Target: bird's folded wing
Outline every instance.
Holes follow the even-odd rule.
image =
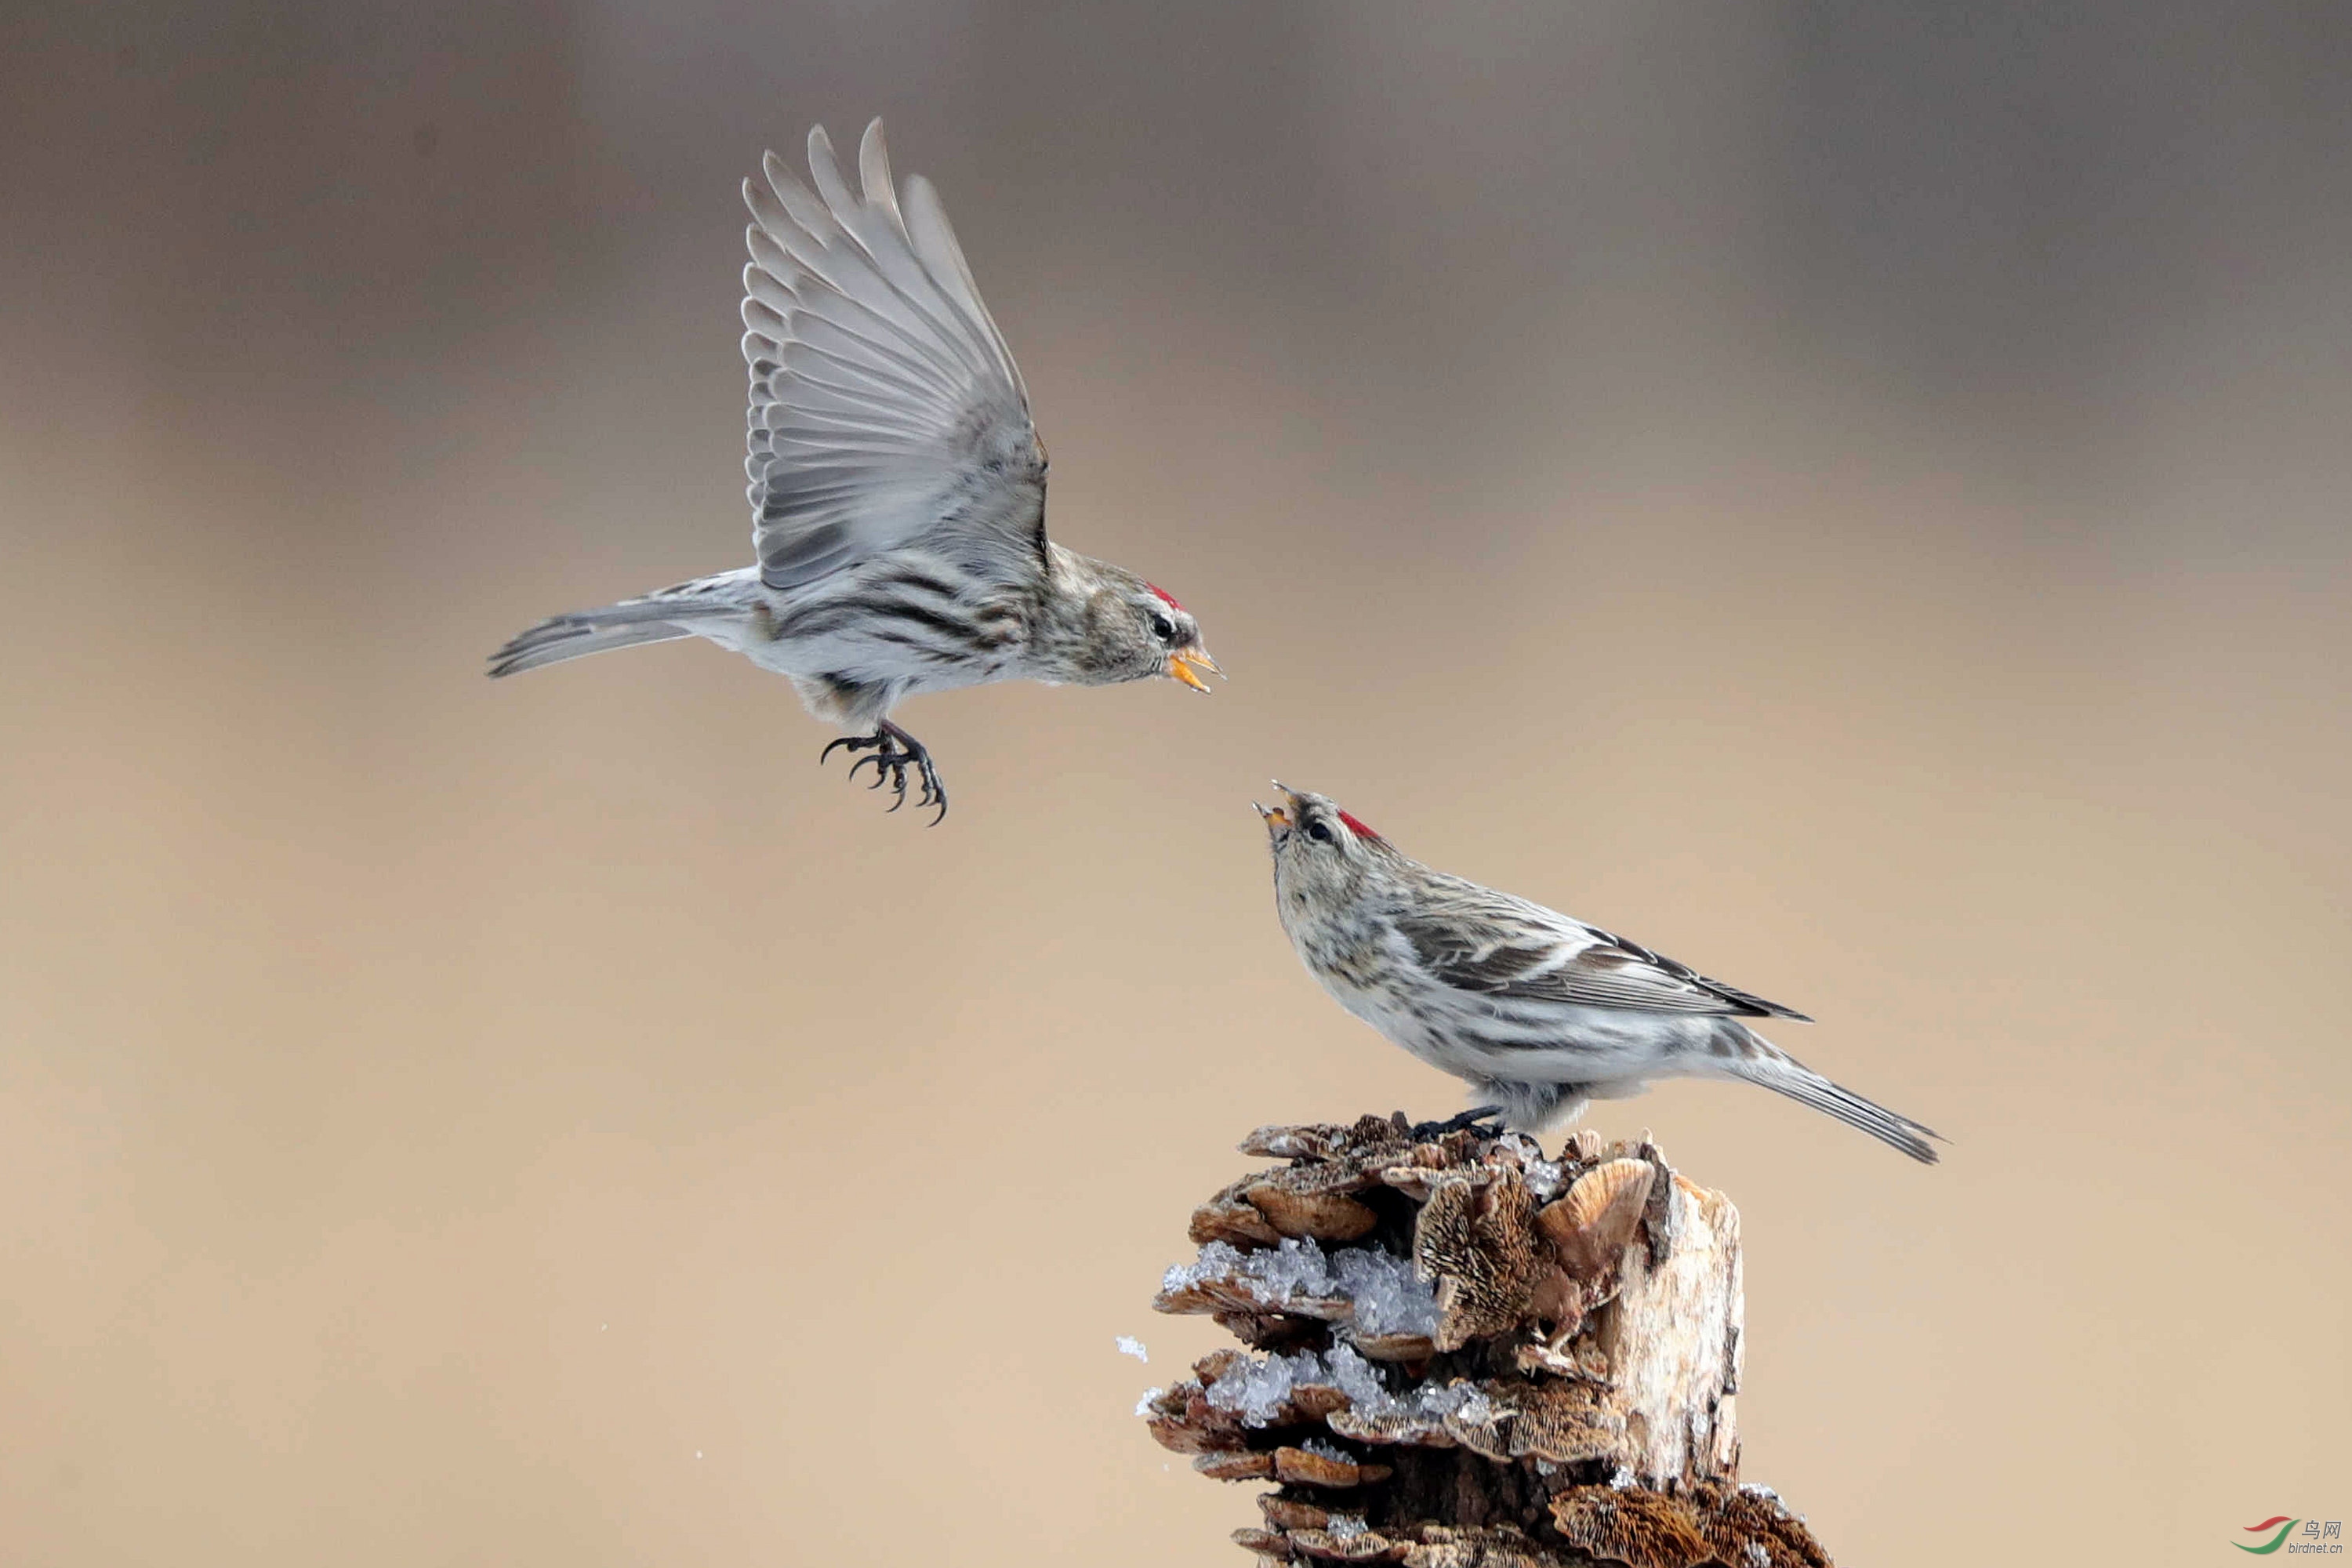
[[[1422,966],[1436,980],[1457,990],[1500,998],[1697,1015],[1784,1017],[1808,1022],[1801,1014],[1699,974],[1686,966],[1610,933],[1516,899],[1477,888],[1424,912],[1400,918],[1399,926]]]
[[[1024,383],[979,295],[937,195],[923,179],[908,180],[903,211],[894,190],[878,119],[867,129],[858,152],[862,195],[845,184],[822,126],[808,138],[813,193],[772,153],[764,159],[765,184],[747,180],[743,194],[755,223],[747,232],[743,352],[751,373],[747,473],[761,577],[772,588],[795,588],[872,555],[921,541],[985,575],[1012,576],[1042,557],[1045,460],[1029,416]]]

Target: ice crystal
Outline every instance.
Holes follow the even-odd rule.
[[[1355,1328],[1372,1334],[1433,1334],[1438,1321],[1432,1286],[1419,1279],[1411,1261],[1377,1247],[1339,1247],[1328,1251],[1312,1238],[1285,1238],[1276,1247],[1245,1253],[1221,1240],[1203,1245],[1194,1263],[1171,1266],[1162,1277],[1162,1290],[1175,1293],[1211,1279],[1234,1279],[1260,1303],[1277,1309],[1298,1300],[1346,1300],[1352,1304]]]
[[[1379,1248],[1352,1247],[1337,1249],[1331,1260],[1338,1293],[1352,1301],[1356,1328],[1371,1334],[1434,1334],[1439,1321],[1432,1286],[1419,1278],[1411,1261]]]
[[[1213,1407],[1238,1413],[1245,1426],[1263,1426],[1272,1422],[1298,1384],[1326,1381],[1321,1358],[1310,1350],[1288,1355],[1280,1354],[1251,1358],[1208,1386],[1205,1398]]]
[[[1563,1168],[1559,1163],[1538,1159],[1528,1163],[1524,1174],[1527,1186],[1538,1203],[1547,1203],[1557,1197],[1567,1184]]]
[[[1483,1422],[1493,1418],[1494,1409],[1491,1400],[1475,1383],[1457,1381],[1443,1385],[1423,1384],[1412,1391],[1404,1406],[1411,1414],[1437,1418],[1458,1415],[1466,1421]]]
[[[1394,1401],[1377,1370],[1350,1345],[1341,1343],[1334,1345],[1327,1357],[1331,1384],[1346,1394],[1356,1408],[1374,1411],[1393,1407]]]

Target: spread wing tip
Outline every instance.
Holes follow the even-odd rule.
[[[935,191],[918,177],[895,189],[881,117],[867,123],[857,145],[856,191],[845,179],[833,141],[821,123],[809,129],[804,175],[771,149],[741,189],[748,214],[741,348],[751,376],[747,464],[755,541],[771,586],[793,586],[946,525],[970,535],[983,556],[1031,551],[1042,517],[1043,477],[1004,456],[1035,449],[1024,383],[979,292]]]

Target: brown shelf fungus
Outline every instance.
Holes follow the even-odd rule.
[[[1412,1568],[1823,1568],[1829,1556],[1770,1491],[1739,1485],[1736,1400],[1742,1360],[1743,1304],[1738,1212],[1726,1198],[1679,1177],[1647,1140],[1612,1146],[1584,1131],[1550,1159],[1531,1137],[1468,1127],[1419,1138],[1401,1119],[1367,1117],[1354,1123],[1259,1128],[1242,1152],[1286,1163],[1242,1176],[1195,1210],[1189,1228],[1199,1256],[1167,1271],[1156,1310],[1212,1316],[1248,1348],[1212,1352],[1175,1386],[1150,1391],[1139,1408],[1154,1437],[1212,1479],[1273,1483],[1260,1500],[1264,1522],[1234,1534],[1262,1563],[1391,1563]]]

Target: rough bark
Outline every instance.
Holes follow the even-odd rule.
[[[1720,1194],[1700,1188],[1676,1173],[1665,1183],[1663,1258],[1648,1247],[1629,1248],[1617,1296],[1599,1313],[1595,1342],[1613,1372],[1612,1383],[1627,1411],[1631,1470],[1647,1485],[1708,1480],[1737,1481],[1739,1447],[1735,1401],[1743,1365],[1744,1296],[1738,1210]]]
[[[1234,1537],[1265,1563],[1380,1562],[1422,1568],[1561,1568],[1601,1563],[1637,1568],[1821,1568],[1829,1557],[1769,1491],[1739,1486],[1736,1398],[1742,1361],[1743,1312],[1738,1216],[1729,1200],[1679,1178],[1649,1142],[1611,1147],[1583,1132],[1551,1160],[1525,1134],[1427,1128],[1368,1116],[1354,1124],[1261,1128],[1241,1148],[1288,1163],[1244,1175],[1195,1210],[1190,1230],[1201,1257],[1170,1270],[1156,1305],[1162,1311],[1211,1313],[1251,1350],[1214,1352],[1173,1388],[1152,1391],[1140,1408],[1156,1438],[1214,1479],[1276,1482],[1260,1501],[1265,1523]]]

